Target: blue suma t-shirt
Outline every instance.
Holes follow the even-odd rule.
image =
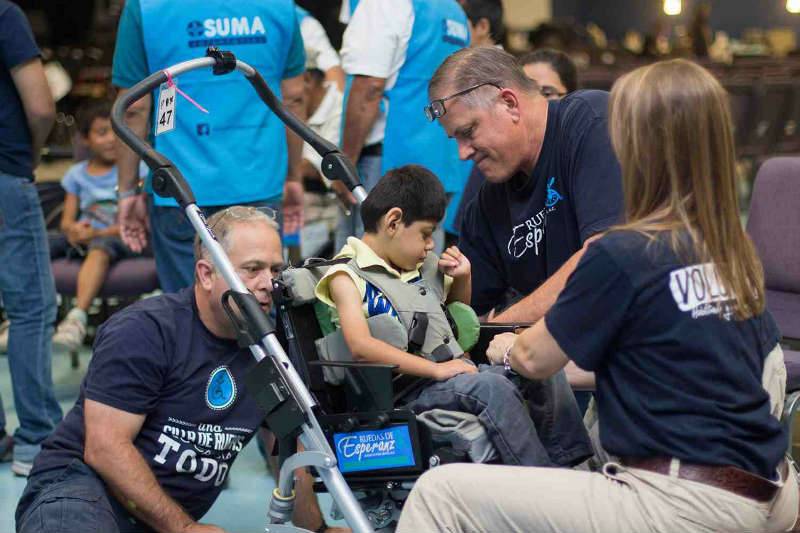
[[[38,57],[40,53],[29,24],[22,10],[16,5],[6,0],[0,0],[0,172],[27,178],[33,178],[31,137],[24,109],[10,72],[10,70]]]
[[[563,265],[593,234],[601,232],[620,220],[623,203],[620,168],[611,146],[607,129],[608,93],[601,91],[577,91],[558,101],[549,102],[545,136],[538,160],[530,175],[521,173],[500,184],[484,183],[477,197],[467,205],[461,229],[459,246],[471,261],[473,270],[472,306],[480,315],[503,303],[508,292],[526,295],[532,292]]]
[[[742,322],[734,319],[729,310],[730,297],[718,281],[712,264],[680,259],[672,249],[666,234],[651,242],[643,234],[616,230],[590,245],[555,304],[545,317],[547,328],[570,359],[586,371],[595,371],[602,446],[614,455],[639,457],[670,456],[689,462],[712,465],[732,465],[771,479],[785,451],[787,438],[779,421],[770,414],[769,395],[762,385],[763,361],[779,340],[779,332],[769,312]],[[690,251],[680,255],[690,257]]]
[[[34,472],[64,467],[74,459],[82,459],[84,450],[84,399],[90,399],[130,413],[147,415],[134,444],[152,470],[163,489],[195,519],[200,519],[216,499],[232,464],[239,452],[255,433],[265,415],[247,393],[244,376],[256,363],[248,350],[239,348],[234,340],[221,339],[211,334],[198,318],[193,286],[178,293],[145,299],[113,315],[99,330],[87,374],[82,384],[77,402],[56,430],[44,443],[34,465]]]

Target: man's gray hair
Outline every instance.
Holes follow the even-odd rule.
[[[274,213],[268,214],[264,211],[270,208],[261,208],[250,206],[237,206],[226,208],[215,213],[207,220],[207,225],[216,236],[226,253],[230,252],[230,243],[229,238],[231,229],[235,224],[244,223],[262,222],[266,224],[277,232],[278,228]],[[209,260],[209,251],[196,235],[194,242],[194,249],[195,261],[202,259]]]
[[[512,88],[537,95],[539,88],[535,81],[527,77],[517,59],[509,53],[494,47],[473,47],[459,50],[448,57],[438,68],[429,82],[428,91],[430,99],[441,98],[479,84],[489,82],[502,88]],[[462,101],[471,107],[486,106],[495,99],[491,91],[498,92],[488,85],[459,97]]]

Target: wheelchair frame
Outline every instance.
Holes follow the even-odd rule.
[[[316,415],[317,404],[290,361],[276,335],[270,318],[261,311],[257,301],[241,281],[196,204],[192,190],[180,172],[171,161],[138,138],[125,123],[124,116],[128,107],[169,80],[189,71],[211,67],[215,75],[223,75],[238,69],[245,76],[263,102],[289,127],[323,156],[322,169],[327,178],[343,180],[360,203],[366,196],[353,166],[333,145],[309,129],[280,103],[259,73],[248,64],[236,59],[232,53],[209,48],[205,57],[182,62],[155,73],[135,85],[114,104],[112,111],[112,127],[121,140],[143,159],[152,172],[152,187],[156,194],[176,200],[209,251],[214,264],[230,287],[223,297],[223,305],[238,331],[238,340],[241,346],[248,346],[258,363],[247,379],[248,388],[265,412],[268,424],[277,437],[285,442],[300,440],[306,450],[287,457],[280,467],[278,483],[270,501],[266,531],[273,533],[301,532],[306,530],[286,525],[291,518],[295,498],[293,470],[313,465],[346,521],[356,533],[371,533],[373,529],[337,466],[336,456],[330,447]]]

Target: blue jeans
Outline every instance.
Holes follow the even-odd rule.
[[[442,382],[435,382],[424,388],[408,405],[416,414],[436,408],[470,413],[476,415],[486,430],[489,438],[497,450],[504,464],[528,466],[569,466],[579,463],[593,453],[590,440],[563,371],[545,380],[530,381],[513,375],[509,377],[502,366],[481,365],[477,374],[461,374]]]
[[[19,419],[19,426],[15,432],[14,460],[31,462],[40,449],[40,444],[52,431],[61,419],[62,413],[54,395],[51,367],[51,340],[56,313],[55,287],[51,270],[48,243],[42,211],[35,185],[25,178],[0,173],[0,279],[0,292],[10,324],[8,346],[8,355],[15,409]],[[5,429],[4,411],[0,408],[0,429]]]
[[[161,288],[165,293],[176,292],[194,283],[194,272],[195,262],[193,245],[196,233],[193,227],[181,209],[177,207],[155,206],[150,196],[148,205],[153,253],[156,261],[157,272]],[[239,204],[256,207],[268,207],[280,213],[281,199],[270,199],[265,201]],[[204,216],[208,218],[215,213],[230,206],[223,206],[201,207]]]
[[[70,464],[63,468],[41,472],[29,477],[26,487],[19,501],[15,516],[17,533],[132,533],[137,532],[148,533],[153,530],[132,517],[108,491],[104,482],[90,467],[78,459],[74,459]]]
[[[334,238],[334,250],[337,254],[346,243],[348,236],[354,236],[360,238],[364,232],[363,224],[361,220],[360,209],[357,205],[350,208],[350,216],[344,213],[340,213],[339,219]],[[375,155],[361,156],[358,161],[356,167],[362,184],[368,193],[370,192],[381,178],[381,156]]]

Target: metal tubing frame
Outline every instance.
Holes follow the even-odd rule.
[[[357,533],[373,533],[373,529],[337,466],[336,456],[332,451],[313,411],[316,402],[288,358],[273,331],[261,338],[261,344],[254,344],[249,347],[254,358],[259,362],[269,355],[278,363],[276,367],[288,385],[292,394],[305,415],[306,421],[301,428],[300,441],[307,452],[316,452],[305,457],[293,455],[285,462],[294,467],[315,466],[321,478],[350,527]],[[119,137],[142,157],[151,169],[171,166],[171,162],[142,141],[124,123],[124,113],[128,106],[167,80],[166,70],[172,78],[189,71],[214,66],[217,60],[211,56],[182,62],[150,76],[132,88],[117,102],[112,112],[112,124]],[[237,274],[224,250],[207,225],[205,218],[193,199],[188,202],[180,202],[186,215],[209,253],[215,266],[233,291],[247,294],[248,290]],[[236,59],[236,69],[245,75],[264,101],[272,108],[267,99],[274,96],[256,70],[246,63]],[[281,120],[294,130],[302,127],[303,138],[307,137],[308,129],[275,99],[283,112],[273,109]],[[318,150],[322,149],[337,150],[332,144],[312,132],[311,145]],[[290,478],[284,475],[279,477],[279,489],[291,491]],[[360,185],[351,190],[359,201],[366,197],[366,192]],[[317,460],[308,465],[303,459],[318,458],[320,453],[328,459],[324,463],[328,466],[321,466]]]

